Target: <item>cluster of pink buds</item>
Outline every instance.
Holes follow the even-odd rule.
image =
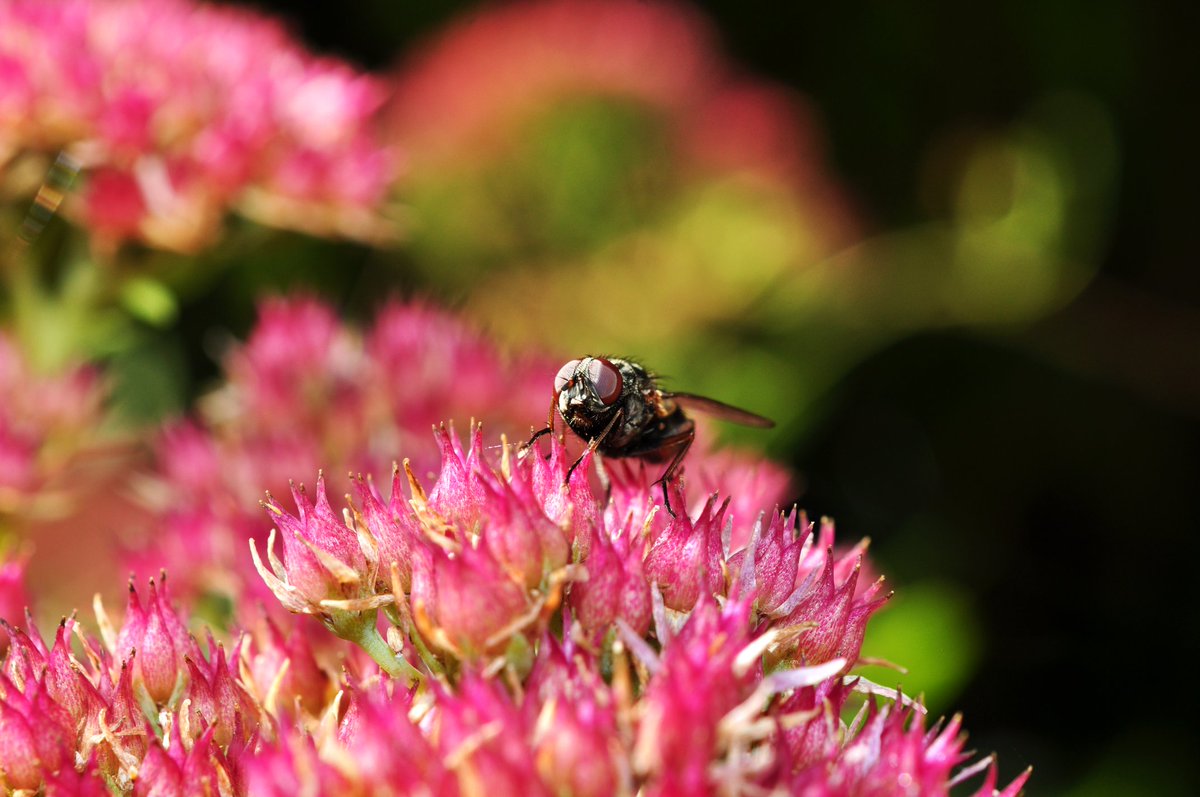
[[[567,436],[524,446],[530,419],[543,419],[554,365],[529,359],[514,369],[487,340],[424,305],[389,305],[361,338],[319,303],[303,299],[268,304],[252,338],[229,356],[230,383],[205,405],[206,416],[167,435],[161,454],[159,545],[140,553],[148,561],[174,553],[172,590],[230,592],[236,604],[231,622],[249,630],[201,646],[190,636],[160,580],[131,595],[121,627],[100,614],[103,645],[82,636],[84,657],[70,666],[66,643],[47,650],[30,634],[13,631],[4,671],[21,695],[4,703],[25,725],[53,730],[25,738],[11,782],[29,790],[100,781],[118,792],[182,795],[191,783],[224,796],[318,793],[357,795],[457,794],[636,795],[806,793],[834,797],[886,793],[890,782],[916,793],[941,794],[974,776],[979,797],[1016,797],[1029,773],[996,790],[996,762],[967,755],[958,719],[927,731],[921,705],[856,674],[867,623],[889,596],[865,559],[865,545],[839,546],[832,522],[780,510],[789,490],[786,472],[764,460],[697,445],[669,489],[669,513],[652,464],[601,458]],[[451,425],[424,426],[435,408],[494,419],[502,434],[472,422],[461,437]],[[288,462],[314,462],[311,487],[286,483]],[[339,508],[335,478],[349,470]],[[259,597],[275,608],[262,616],[252,611]],[[241,574],[252,563],[257,593]],[[264,501],[250,487],[271,488]]]
[[[414,784],[511,794],[746,794],[799,789],[822,795],[875,794],[884,782],[913,783],[920,793],[945,794],[949,784],[989,769],[981,795],[1016,795],[1027,775],[996,793],[991,758],[965,768],[959,721],[926,733],[920,705],[853,675],[868,618],[885,602],[880,580],[861,584],[862,546],[836,553],[833,525],[775,511],[755,518],[748,541],[732,551],[732,503],[710,494],[697,512],[669,517],[643,468],[612,469],[606,491],[597,490],[585,463],[567,478],[571,457],[556,438],[546,451],[522,451],[504,441],[494,456],[475,425],[465,445],[446,427],[434,431],[444,460],[430,489],[407,464],[385,499],[364,479],[340,518],[331,510],[320,481],[315,501],[297,490],[295,516],[273,501],[265,504],[279,534],[292,540],[268,565],[253,551],[261,575],[286,608],[319,617],[336,635],[356,643],[392,680],[391,686],[356,685],[337,740],[315,735],[313,746],[329,777],[363,793],[409,793]],[[273,766],[312,754],[306,744],[272,747]],[[683,485],[675,484],[672,501],[689,506]],[[843,717],[852,700],[862,706],[857,718]]]
[[[384,204],[401,162],[397,152],[383,141],[375,118],[387,95],[382,83],[337,61],[308,54],[276,21],[247,11],[186,0],[13,0],[0,4],[0,178],[9,162],[64,152],[83,175],[81,207],[64,209],[82,220],[97,241],[111,245],[131,238],[174,251],[194,251],[214,238],[225,215],[231,208],[271,225],[373,240],[392,238],[394,227],[383,216]],[[14,179],[26,170],[13,168]]]
[[[62,619],[51,644],[46,644],[30,618],[21,626],[6,617],[0,619],[5,652],[0,660],[0,793],[19,795],[178,795],[203,794],[225,797],[247,796],[247,770],[268,745],[290,740],[299,743],[337,703],[330,676],[302,631],[285,632],[266,619],[260,633],[242,633],[229,650],[209,633],[203,646],[191,635],[168,594],[165,575],[141,594],[132,583],[121,625],[113,624],[97,596],[95,610],[100,639],[86,633],[74,617]],[[359,671],[349,657],[342,664],[343,673]]]
[[[801,514],[751,508],[777,505],[776,487],[757,495],[689,497],[687,477],[670,485],[674,517],[665,510],[654,472],[638,465],[606,468],[589,452],[578,465],[559,437],[527,449],[502,439],[490,447],[479,424],[463,439],[443,425],[432,436],[441,464],[396,467],[386,496],[369,478],[356,478],[345,509],[335,511],[321,477],[312,494],[295,486],[289,506],[269,497],[262,505],[275,531],[248,551],[264,583],[297,621],[238,611],[248,630],[198,643],[161,577],[131,588],[121,622],[113,622],[97,598],[98,640],[67,617],[47,645],[31,622],[4,622],[7,648],[0,663],[0,788],[11,794],[254,795],[324,793],[362,796],[426,794],[644,795],[803,793],[834,797],[902,792],[941,795],[970,778],[982,779],[975,797],[1016,797],[1029,773],[996,790],[996,763],[989,757],[971,762],[958,718],[927,730],[921,705],[855,675],[865,624],[884,601],[880,580],[863,583],[863,546],[839,549],[831,522],[811,523]],[[729,467],[730,485],[776,484]]]
[[[8,793],[256,796],[302,794],[389,795],[434,794],[634,795],[802,793],[834,797],[900,793],[945,795],[954,785],[987,770],[975,797],[1016,797],[1028,773],[998,791],[991,757],[963,767],[967,757],[959,718],[927,730],[919,705],[869,696],[855,711],[850,705],[874,688],[840,674],[841,662],[764,670],[761,655],[770,642],[755,629],[747,602],[705,599],[673,631],[661,629],[662,639],[643,639],[627,629],[600,650],[575,641],[568,616],[561,640],[551,631],[535,639],[532,660],[494,670],[470,668],[428,676],[410,687],[344,654],[336,691],[327,691],[314,712],[289,713],[257,688],[252,662],[275,654],[244,635],[229,657],[210,640],[207,659],[186,657],[175,694],[163,703],[146,697],[144,681],[130,675],[136,651],[117,664],[118,650],[84,635],[73,619],[64,620],[51,648],[35,633],[4,626],[12,642],[0,679],[0,784]],[[174,614],[159,590],[144,610]],[[71,651],[73,634],[84,652],[82,661]],[[284,658],[275,684],[295,659]]]

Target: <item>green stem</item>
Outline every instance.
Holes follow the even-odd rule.
[[[401,678],[410,683],[423,680],[425,676],[401,655],[391,649],[376,628],[376,611],[365,612],[334,612],[328,619],[327,624],[336,635],[359,646],[386,672],[392,677]]]
[[[419,632],[414,628],[409,636],[420,658],[431,671],[440,674],[445,674],[445,669],[436,656],[429,650]]]
[[[439,675],[445,675],[445,668],[437,657],[428,647],[419,633],[410,620],[404,618],[393,603],[384,607],[384,613],[390,622],[404,633],[412,643],[419,657],[430,672]],[[402,595],[400,599],[407,599]]]

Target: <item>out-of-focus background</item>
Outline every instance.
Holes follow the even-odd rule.
[[[1112,2],[1010,3],[988,9],[938,1],[810,5],[789,12],[767,2],[662,3],[655,0],[501,3],[277,2],[246,4],[286,20],[309,49],[348,60],[384,79],[386,134],[401,154],[384,222],[343,217],[333,240],[292,206],[254,205],[210,246],[212,230],[142,229],[142,241],[94,239],[89,250],[69,247],[66,222],[52,218],[32,250],[50,269],[34,280],[6,271],[15,338],[42,365],[97,355],[107,363],[117,428],[173,416],[214,385],[228,341],[247,335],[261,293],[302,289],[328,297],[347,317],[367,319],[385,295],[421,295],[456,308],[514,348],[635,355],[669,377],[671,385],[753,409],[780,421],[773,434],[722,429],[735,444],[761,447],[796,470],[796,498],[811,514],[834,516],[843,538],[872,537],[871,556],[898,593],[871,625],[863,654],[886,657],[910,670],[871,669],[872,678],[924,696],[933,713],[963,711],[976,750],[998,752],[1005,781],[1032,763],[1031,795],[1200,794],[1192,669],[1197,615],[1191,580],[1200,526],[1200,277],[1193,264],[1195,92],[1197,12],[1182,6]],[[120,289],[99,299],[80,260],[101,260]]]

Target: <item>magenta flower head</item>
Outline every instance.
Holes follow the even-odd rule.
[[[291,728],[284,728],[273,743],[265,744],[255,755],[247,757],[243,764],[245,788],[243,793],[257,797],[294,797],[307,794],[324,795],[351,795],[363,793],[357,784],[339,768],[319,757],[312,737]]]
[[[402,589],[407,591],[411,585],[413,561],[423,538],[418,522],[403,494],[400,468],[393,465],[393,470],[390,499],[386,502],[380,497],[372,480],[360,476],[352,480],[358,505],[350,507],[357,528],[365,528],[365,533],[374,541],[380,565],[377,574],[377,586],[390,587],[392,568],[395,567],[397,580]]]
[[[459,788],[467,794],[486,792],[490,794],[547,797],[553,793],[538,775],[537,766],[528,743],[531,732],[528,716],[498,681],[468,674],[453,691],[442,691],[438,699],[438,713],[431,719],[439,750],[457,776]]]
[[[255,543],[251,539],[251,549],[256,567],[268,585],[289,611],[321,615],[337,609],[359,610],[372,607],[369,598],[360,605],[359,599],[367,597],[374,584],[377,555],[372,546],[361,544],[359,538],[343,519],[334,514],[327,497],[323,477],[318,477],[316,503],[309,499],[303,487],[293,487],[292,494],[300,515],[294,516],[287,512],[270,495],[263,505],[273,518],[283,541],[284,559],[280,560],[274,553],[275,531],[271,532],[267,545],[267,555],[272,569],[266,569],[259,557]]]
[[[866,720],[860,726],[861,716],[849,730],[847,740],[828,742],[823,755],[797,755],[796,762],[812,764],[798,766],[795,771],[782,774],[777,785],[793,793],[840,795],[875,794],[947,794],[949,784],[958,784],[986,767],[987,773],[979,789],[971,793],[973,797],[1016,797],[1031,773],[1028,769],[1002,790],[996,790],[995,760],[989,756],[954,774],[968,756],[964,751],[965,740],[959,715],[926,730],[921,711],[894,705],[881,706],[872,701]],[[783,737],[792,743],[800,736],[791,732]],[[800,745],[812,740],[799,738]]]
[[[244,646],[249,663],[249,678],[258,702],[268,713],[291,717],[293,712],[315,717],[327,702],[331,685],[329,676],[321,669],[305,628],[298,623],[291,623],[290,633],[285,635],[277,623],[265,614],[254,627],[252,644]]]
[[[224,749],[235,741],[245,743],[257,728],[260,712],[250,694],[235,676],[224,648],[213,640],[210,632],[207,659],[187,658],[186,663],[190,676],[185,698],[190,701],[190,714],[181,715],[181,727],[185,716],[188,721],[184,732],[194,739],[207,729],[213,742]],[[236,664],[240,653],[236,649],[231,658]]]
[[[796,573],[796,585],[790,596],[773,610],[776,627],[793,627],[802,629],[796,649],[791,655],[804,663],[815,664],[838,658],[846,661],[848,667],[856,663],[862,645],[867,619],[887,602],[892,593],[880,594],[884,583],[882,577],[862,590],[858,587],[863,555],[858,547],[839,557],[835,557],[833,545],[834,526],[832,522],[825,518],[822,523],[818,540],[800,555]],[[804,535],[811,542],[811,527]]]
[[[156,741],[147,750],[133,791],[134,797],[185,797],[192,794],[216,795],[233,794],[233,784],[230,772],[230,766],[214,741],[214,728],[210,728],[207,732],[189,744],[180,733],[180,725],[173,724],[165,747]]]
[[[747,604],[730,603],[722,610],[709,598],[698,604],[679,634],[666,645],[657,672],[648,685],[644,703],[645,717],[640,727],[634,765],[656,782],[660,794],[687,794],[704,792],[711,763],[718,753],[721,720],[751,693],[757,672],[739,659],[750,643]]]
[[[794,515],[790,518],[775,510],[769,516],[761,515],[753,526],[749,542],[728,559],[735,592],[752,596],[759,611],[770,614],[786,601],[795,588],[801,552],[811,535],[811,525],[802,515],[798,522]]]
[[[449,795],[457,793],[457,781],[441,760],[424,734],[408,717],[413,707],[411,694],[386,681],[381,681],[369,687],[349,691],[349,705],[338,727],[337,736],[339,743],[353,759],[357,776],[368,784],[386,784],[393,794],[427,793],[433,795]]]
[[[557,688],[545,689],[540,696],[539,709],[531,740],[539,773],[544,782],[559,791],[582,797],[601,797],[629,790],[629,774],[626,770],[627,749],[620,742],[615,696],[603,681],[592,672],[586,677],[570,677],[555,684]]]
[[[316,305],[295,305],[242,353],[235,384],[222,394],[233,426],[197,425],[179,436],[169,480],[193,531],[244,522],[238,507],[248,481],[277,479],[280,466],[268,452],[289,450],[330,457],[357,475],[414,449],[379,490],[369,475],[351,477],[346,509],[331,504],[323,476],[311,494],[295,487],[290,508],[270,498],[264,505],[274,526],[264,547],[253,541],[250,558],[279,607],[323,621],[276,622],[241,600],[237,618],[253,630],[197,648],[156,581],[148,599],[135,595],[124,625],[106,651],[81,638],[84,656],[72,659],[64,623],[51,650],[34,634],[11,631],[3,678],[27,701],[40,689],[66,717],[63,762],[94,761],[96,774],[124,792],[174,794],[200,783],[223,797],[306,793],[471,795],[807,793],[823,797],[894,793],[897,783],[936,795],[977,774],[986,793],[997,782],[991,760],[968,764],[957,719],[927,732],[919,705],[855,675],[865,626],[887,597],[870,576],[865,544],[840,548],[828,520],[814,527],[802,512],[778,510],[787,474],[748,455],[724,456],[699,440],[668,487],[673,514],[664,508],[658,468],[606,459],[571,438],[486,437],[478,423],[460,438],[449,423],[415,430],[404,422],[401,371],[425,387],[456,382],[420,356],[421,330],[451,338],[448,325],[420,311],[390,310],[388,360],[378,359]],[[296,338],[312,371],[294,367],[283,331],[307,317],[315,328]],[[475,369],[495,368],[495,362],[459,340],[448,347]],[[41,763],[16,775],[24,783],[54,782]],[[853,692],[870,700],[856,721],[842,722]],[[305,374],[318,400],[293,392],[289,374]],[[297,423],[254,422],[271,408]],[[387,381],[376,381],[384,361],[398,364]],[[544,393],[525,420],[545,413]],[[430,411],[437,388],[415,403]],[[190,494],[182,488],[186,475],[202,483]],[[1015,797],[1024,775],[1001,793]],[[16,717],[33,716],[20,700]]]

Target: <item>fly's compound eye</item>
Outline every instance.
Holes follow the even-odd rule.
[[[612,405],[620,398],[623,386],[623,378],[618,368],[608,360],[600,358],[594,358],[587,364],[587,377],[592,384],[599,399],[606,405]]]
[[[554,381],[554,388],[556,393],[560,393],[564,390],[568,383],[574,376],[575,371],[581,361],[577,359],[568,362],[559,369]]]

